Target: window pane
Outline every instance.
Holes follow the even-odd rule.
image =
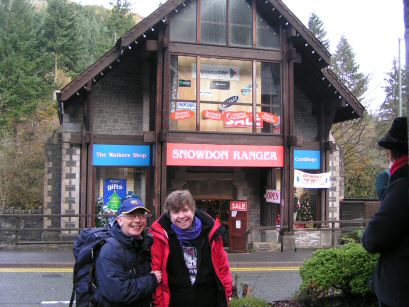
[[[200,123],[200,131],[245,132],[252,133],[252,63],[249,61],[231,60],[208,58],[200,58],[200,112],[201,116]]]
[[[256,22],[257,42],[256,41],[257,48],[274,49],[281,49],[279,31],[279,27],[271,23],[271,21],[267,20],[261,15],[257,12]]]
[[[262,124],[262,128],[257,130],[257,132],[280,134],[281,132],[281,111],[282,107],[281,100],[281,79],[280,64],[274,63],[269,63],[257,62],[256,69],[257,85],[261,84],[260,88],[257,92],[257,114]]]
[[[222,45],[226,45],[226,0],[202,0],[201,11],[201,43],[208,44]]]
[[[170,19],[170,37],[171,41],[188,42],[196,42],[196,1],[192,1],[185,6],[181,8],[178,12],[173,14]]]
[[[232,46],[247,47],[252,47],[252,23],[253,25],[251,0],[230,0],[230,42]]]
[[[169,130],[196,130],[196,72],[192,70],[196,65],[196,57],[190,57],[171,55],[170,72],[170,107]]]

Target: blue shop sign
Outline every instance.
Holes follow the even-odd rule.
[[[150,166],[150,145],[115,145],[97,144],[93,144],[93,166]]]
[[[294,150],[294,168],[297,169],[303,169],[316,170],[320,169],[320,151],[318,150]]]

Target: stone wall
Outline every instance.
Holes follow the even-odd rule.
[[[124,60],[119,67],[120,68],[110,72],[93,87],[93,96],[92,100],[95,105],[94,134],[120,135],[141,135],[143,131],[143,121],[149,119],[149,113],[144,115],[143,100],[143,68],[141,63],[130,58]]]
[[[6,228],[11,230],[9,231],[0,231],[0,244],[13,244],[17,241],[40,241],[42,238],[42,230],[38,230],[34,231],[29,228],[43,228],[43,220],[42,216],[36,216],[36,214],[43,214],[43,208],[36,208],[25,210],[20,209],[22,208],[9,208],[5,209],[0,209],[0,228],[4,229]],[[29,214],[29,216],[23,217],[5,217],[4,214]]]
[[[303,137],[304,143],[312,141],[317,141],[318,132],[317,119],[314,115],[313,110],[313,103],[295,86],[294,100],[295,120],[294,124],[295,134]]]

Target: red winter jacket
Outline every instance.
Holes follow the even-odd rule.
[[[160,270],[162,273],[162,282],[155,289],[153,306],[168,307],[170,302],[170,291],[168,282],[167,267],[167,263],[170,251],[167,231],[162,226],[157,220],[152,225],[149,231],[153,236],[153,244],[151,248],[152,260],[152,270]],[[211,247],[211,257],[215,273],[224,288],[226,299],[226,306],[228,306],[232,293],[232,277],[226,252],[224,251],[222,238],[219,234],[214,236],[215,232],[221,227],[220,222],[212,220],[214,223],[208,235],[208,239]],[[205,215],[207,217],[211,219],[211,217],[197,209],[196,210],[196,216],[202,220],[201,216]]]

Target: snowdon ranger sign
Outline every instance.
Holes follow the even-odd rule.
[[[283,146],[258,146],[236,145],[195,144],[177,143],[168,143],[166,155],[167,159],[167,165],[172,166],[211,166],[252,167],[283,167]]]

